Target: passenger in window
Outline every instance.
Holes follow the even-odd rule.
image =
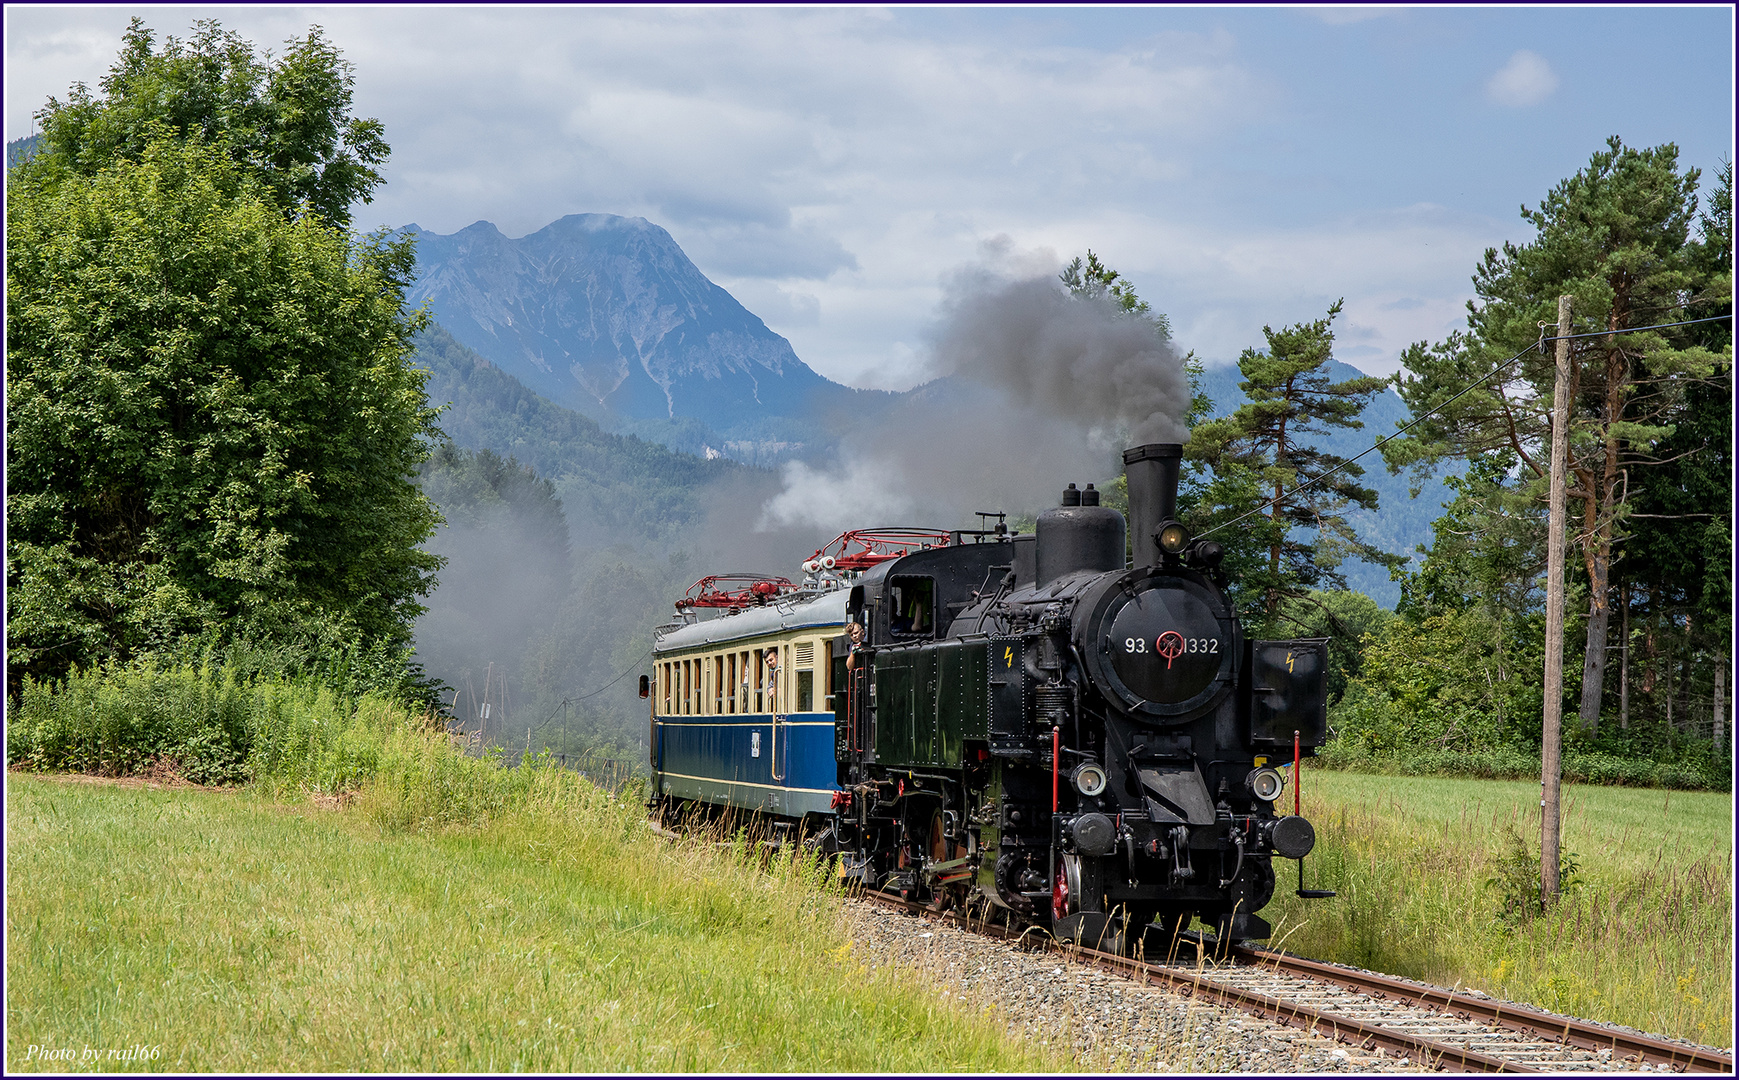
[[[914,591],[911,599],[897,607],[890,620],[890,629],[894,634],[907,635],[927,632],[928,626],[925,619],[926,609],[923,601]]]

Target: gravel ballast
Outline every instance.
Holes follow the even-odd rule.
[[[1064,1050],[1082,1071],[1313,1073],[1419,1072],[1420,1064],[1377,1052],[1366,1052],[1228,1008],[1202,1003],[1165,989],[1143,986],[1123,976],[1072,963],[1054,953],[1032,952],[943,923],[892,912],[862,901],[847,901],[855,959],[871,971],[905,968],[971,1009],[991,1012],[1010,1034]]]

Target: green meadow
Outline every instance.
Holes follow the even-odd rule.
[[[946,1006],[927,987],[842,966],[846,931],[823,877],[798,862],[761,867],[749,847],[669,843],[652,835],[637,802],[615,800],[560,770],[546,769],[513,808],[481,825],[411,830],[395,827],[392,798],[367,792],[344,810],[277,801],[257,790],[204,791],[74,783],[14,773],[7,779],[7,1070],[612,1072],[619,1071],[825,1072],[1052,1071],[1067,1064],[1004,1034],[986,1017]],[[144,1061],[107,1056],[139,1045],[157,1053]],[[62,1048],[69,1060],[41,1060],[45,1048]]]
[[[825,865],[767,857],[739,837],[674,843],[652,833],[637,795],[618,797],[540,759],[512,769],[466,753],[434,723],[383,700],[210,670],[92,672],[54,688],[30,685],[7,719],[7,1066],[9,1070],[312,1071],[1044,1071],[1079,1065],[943,998],[919,977],[866,974],[847,959],[848,930]],[[1733,899],[1732,795],[1568,784],[1563,798],[1566,894],[1550,908],[1537,904],[1539,789],[1535,782],[1384,776],[1307,768],[1302,799],[1320,840],[1306,863],[1307,887],[1336,889],[1334,900],[1300,901],[1288,861],[1267,915],[1285,949],[1723,1046],[1732,1045]],[[249,781],[233,788],[168,787],[37,774],[158,770],[166,763]]]
[[[1498,997],[1719,1046],[1733,1045],[1733,798],[1732,794],[1565,784],[1562,797],[1562,863],[1572,884],[1557,904],[1541,910],[1537,902],[1541,819],[1539,782],[1365,775],[1305,768],[1302,810],[1318,829],[1318,848],[1305,862],[1306,887],[1336,889],[1335,900],[1298,900],[1295,864],[1276,859],[1279,889],[1265,916],[1277,926],[1275,942],[1301,955],[1358,965],[1444,985],[1476,988]]]

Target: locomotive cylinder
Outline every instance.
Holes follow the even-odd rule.
[[[1123,516],[1114,509],[1097,505],[1098,493],[1090,488],[1086,493],[1078,492],[1072,483],[1064,493],[1062,505],[1042,512],[1037,519],[1036,586],[1043,587],[1066,575],[1084,571],[1098,573],[1121,571],[1124,565],[1125,527]],[[1083,494],[1092,496],[1091,503],[1082,498]]]
[[[1134,565],[1138,567],[1159,566],[1162,560],[1155,533],[1162,522],[1175,518],[1180,469],[1183,446],[1175,443],[1150,443],[1128,449],[1123,454],[1126,471],[1130,512],[1129,526]]]

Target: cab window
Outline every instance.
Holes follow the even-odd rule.
[[[935,580],[926,576],[902,576],[890,578],[889,597],[890,629],[895,638],[933,637],[935,633]]]

